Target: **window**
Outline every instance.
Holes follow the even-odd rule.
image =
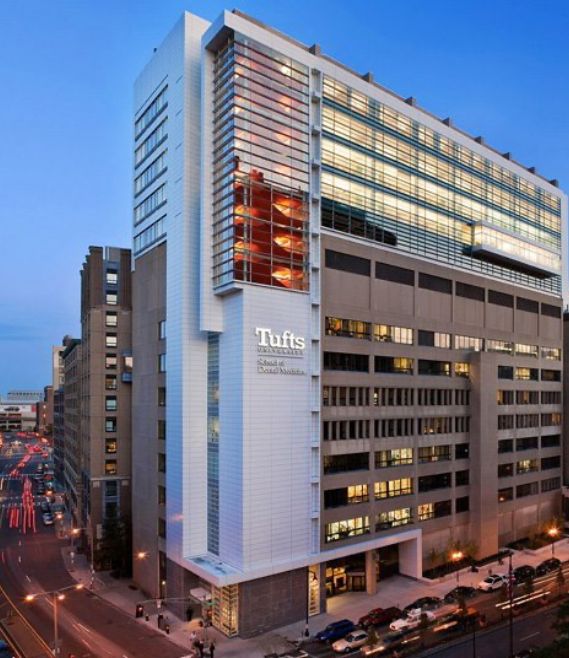
[[[117,270],[109,269],[106,272],[106,283],[111,285],[115,285],[118,284],[118,274]]]
[[[166,159],[166,150],[164,150],[135,178],[134,185],[134,191],[135,195],[139,194],[162,175],[167,170]]]
[[[324,352],[324,370],[338,370],[360,372],[368,372],[369,368],[369,360],[368,355],[364,355],[348,353],[328,352]]]
[[[166,489],[164,486],[158,485],[158,504],[161,505],[165,505],[166,503]]]
[[[426,289],[447,294],[452,294],[452,281],[448,279],[419,272],[419,288]]]
[[[499,440],[498,443],[498,454],[513,452],[513,439],[506,439],[504,440]]]
[[[450,472],[438,474],[418,477],[418,490],[420,493],[438,489],[449,488],[452,486],[452,474]]]
[[[547,316],[555,318],[561,318],[561,311],[562,311],[561,307],[553,306],[542,302],[541,307],[541,314]]]
[[[157,438],[160,440],[166,440],[166,420],[162,419],[158,419],[157,422]]]
[[[105,303],[108,305],[117,305],[118,301],[118,297],[117,293],[107,291],[105,295]]]
[[[514,391],[506,390],[497,390],[497,405],[510,405],[514,404]]]
[[[454,431],[458,433],[468,433],[470,430],[470,416],[456,416],[455,419],[455,426]]]
[[[539,469],[538,463],[537,459],[526,459],[516,462],[516,472],[518,475],[538,471]]]
[[[108,411],[116,411],[117,409],[117,400],[116,396],[106,396],[105,401],[105,410]]]
[[[498,478],[509,477],[513,476],[514,472],[514,467],[512,462],[507,464],[498,464],[497,470]]]
[[[162,473],[166,473],[166,455],[163,453],[158,453],[158,471]]]
[[[453,389],[440,389],[422,388],[418,390],[418,405],[425,406],[446,406],[454,404],[452,398],[453,393]],[[455,404],[459,404],[458,400]]]
[[[324,502],[325,508],[331,508],[343,506],[351,504],[357,504],[369,501],[368,484],[361,484],[359,485],[351,485],[351,486],[328,490],[324,492]]]
[[[541,369],[541,381],[558,382],[561,380],[561,370],[553,370]]]
[[[334,440],[361,439],[365,439],[369,438],[369,427],[370,421],[361,419],[356,420],[323,421],[323,438],[325,441]]]
[[[370,340],[371,336],[371,323],[362,321],[336,318],[330,317],[325,317],[325,331],[326,335],[332,336],[347,337],[361,339]]]
[[[108,348],[116,348],[117,346],[117,335],[115,334],[110,334],[108,332],[105,336],[105,347]]]
[[[455,459],[469,459],[469,443],[461,443],[455,445]]]
[[[515,346],[515,355],[522,356],[535,357],[535,358],[539,357],[539,347],[536,345],[516,343]]]
[[[117,388],[117,379],[116,375],[105,375],[105,389],[108,390],[116,390]]]
[[[412,522],[412,518],[411,507],[403,508],[379,513],[377,516],[376,531],[386,530],[395,527],[406,525]]]
[[[428,417],[426,418],[419,418],[418,433],[422,435],[443,434],[453,432],[452,423],[452,417]]]
[[[498,490],[498,502],[501,503],[507,502],[513,500],[514,496],[513,487],[503,488]]]
[[[106,460],[105,463],[105,474],[108,475],[115,475],[118,473],[117,462],[116,460]]]
[[[162,539],[166,539],[166,520],[160,517],[158,519],[158,536],[162,538]]]
[[[539,311],[539,303],[536,301],[521,297],[517,297],[516,302],[516,309],[537,314]]]
[[[534,449],[538,449],[538,437],[527,437],[521,438],[516,439],[516,451],[521,451]]]
[[[470,376],[470,364],[465,362],[455,362],[454,365],[454,372],[455,376],[467,378],[467,380]]]
[[[517,380],[534,381],[538,381],[539,377],[538,376],[538,369],[523,367],[515,367],[515,379]]]
[[[116,432],[117,428],[117,419],[112,417],[105,419],[105,432]]]
[[[112,438],[113,439],[105,439],[105,453],[108,454],[115,454],[117,451],[117,443],[116,439]]]
[[[399,267],[383,263],[376,262],[375,278],[379,279],[410,286],[414,286],[415,274],[413,270]]]
[[[325,255],[325,264],[328,268],[352,273],[370,277],[370,260],[351,255],[330,250],[326,250]]]
[[[375,452],[375,468],[377,469],[381,468],[405,465],[409,465],[413,463],[413,448],[396,448],[389,450],[383,450]]]
[[[436,347],[448,349],[451,345],[450,338],[450,334],[423,330],[418,330],[418,344],[422,346]]]
[[[369,453],[365,452],[357,453],[338,455],[325,455],[323,461],[323,469],[325,474],[364,470],[369,470]]]
[[[135,122],[135,138],[137,138],[154,120],[164,109],[167,105],[167,86],[164,89],[160,91],[153,101],[149,104],[147,108]]]
[[[164,387],[158,387],[158,406],[162,407],[166,406],[166,388]]]
[[[418,370],[419,375],[440,376],[451,376],[451,363],[444,361],[436,361],[419,359]]]
[[[452,501],[449,500],[432,503],[427,503],[418,506],[418,517],[419,521],[424,521],[436,518],[447,516],[452,513]]]
[[[118,497],[118,480],[109,480],[105,482],[105,498],[114,498]]]
[[[327,543],[365,534],[368,534],[370,530],[369,525],[369,517],[365,516],[366,517],[359,517],[341,521],[337,521],[326,524],[325,529],[325,542]]]
[[[141,145],[136,148],[135,155],[135,166],[137,166],[151,153],[157,148],[157,146],[165,140],[167,136],[166,127],[167,120],[165,119],[152,131]]]
[[[539,391],[521,390],[516,392],[516,404],[520,405],[537,404],[539,403]]]
[[[159,340],[162,340],[166,338],[166,320],[162,320],[158,322],[158,336]]]
[[[467,470],[460,470],[462,471],[457,471],[455,474],[455,486],[464,486],[469,485],[469,471]]]
[[[456,499],[455,504],[455,509],[456,513],[460,513],[469,511],[469,497],[467,496],[463,496],[465,497],[460,497]]]
[[[158,373],[162,373],[166,372],[166,354],[163,353],[158,355]]]
[[[419,463],[426,463],[451,460],[451,445],[439,445],[437,446],[418,447],[418,459]]]
[[[517,414],[516,417],[516,427],[521,429],[526,428],[532,428],[539,427],[539,414]]]
[[[541,423],[542,427],[557,426],[561,425],[562,421],[562,417],[561,413],[548,413],[546,414],[541,414]]]
[[[112,312],[108,311],[105,314],[105,325],[108,327],[116,327],[118,324],[118,316],[116,312]]]
[[[135,255],[139,254],[143,249],[156,242],[165,234],[165,220],[166,216],[164,215],[154,222],[140,233],[134,236],[134,249]]]
[[[475,300],[480,301],[484,301],[485,297],[485,289],[474,285],[467,284],[460,282],[456,282],[456,296]]]
[[[545,405],[550,404],[561,404],[561,391],[541,391],[541,403]]]
[[[541,459],[541,470],[547,470],[561,467],[561,460],[560,456],[554,456]]]
[[[558,476],[553,478],[550,478],[542,480],[541,485],[541,492],[548,492],[560,489],[561,487],[561,480]]]
[[[166,202],[166,184],[164,183],[143,200],[143,201],[134,208],[134,221],[135,225],[140,223],[148,216],[154,212]]]
[[[387,357],[375,356],[375,372],[390,374],[413,374],[414,359],[404,357]]]
[[[374,495],[376,500],[413,494],[412,478],[402,478],[389,481],[377,482],[374,483]]]
[[[483,351],[483,339],[481,338],[467,336],[461,335],[454,335],[454,349],[466,350],[471,351]]]
[[[557,361],[561,360],[561,348],[545,347],[541,347],[541,355],[543,359],[553,360],[557,360]]]
[[[387,388],[373,388],[373,402],[374,406],[412,406],[414,403],[414,389],[410,388]]]
[[[486,339],[485,343],[486,351],[490,352],[494,352],[512,355],[513,353],[514,347],[513,343],[501,340]]]
[[[541,439],[541,445],[542,449],[545,448],[560,447],[560,434],[556,435],[542,436]]]
[[[539,491],[539,482],[533,482],[531,483],[524,484],[516,486],[516,498],[520,498],[528,496],[537,494]]]
[[[415,432],[415,422],[413,418],[399,418],[395,419],[374,419],[374,436],[377,438],[385,438],[405,436],[412,436]]]
[[[508,294],[492,290],[488,290],[488,302],[492,304],[501,306],[509,308],[513,308],[513,296]]]
[[[413,329],[387,325],[375,324],[373,326],[373,337],[375,341],[384,342],[390,342],[409,345],[413,344]]]
[[[323,406],[369,406],[369,389],[366,387],[324,386],[322,400]]]

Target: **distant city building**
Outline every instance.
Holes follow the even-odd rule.
[[[53,396],[53,426],[52,433],[53,441],[54,473],[55,477],[60,483],[64,484],[64,432],[65,410],[64,388],[62,386],[54,391]]]
[[[28,431],[35,431],[37,419],[37,403],[5,402],[0,402],[0,431],[11,431],[15,432]]]
[[[76,527],[83,527],[81,524],[82,520],[80,515],[82,507],[81,498],[82,483],[81,452],[81,365],[82,361],[81,348],[81,340],[73,339],[67,346],[62,355],[64,366],[63,408],[64,415],[63,422],[63,446],[61,452],[61,456],[63,460],[63,481],[65,489],[69,497],[70,507]],[[61,429],[58,429],[56,436],[59,438]]]
[[[11,402],[33,403],[44,399],[44,391],[30,390],[13,390],[8,392],[5,398],[0,397],[0,401]]]
[[[133,551],[146,551],[147,559],[135,562],[135,581],[152,597],[211,597],[212,623],[227,635],[251,636],[325,611],[327,598],[360,589],[372,594],[392,572],[420,578],[432,555],[447,563],[452,542],[460,542],[467,556],[492,557],[507,543],[539,531],[560,514],[562,473],[562,291],[566,290],[567,198],[553,182],[432,114],[330,58],[236,11],[224,13],[212,24],[186,13],[158,48],[136,81],[134,122],[133,281]]]
[[[38,402],[36,408],[36,429],[41,435],[51,436],[53,429],[53,386],[46,386],[44,389],[44,393],[42,401]]]
[[[111,247],[90,247],[81,272],[81,359],[78,365],[80,376],[80,414],[79,433],[81,481],[80,511],[76,513],[82,526],[86,527],[90,542],[101,538],[103,522],[109,517],[130,516],[131,502],[131,384],[132,375],[130,250]],[[73,457],[67,460],[70,470],[80,465]],[[68,410],[68,398],[65,403]]]

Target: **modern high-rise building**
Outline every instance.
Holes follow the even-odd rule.
[[[130,517],[131,501],[131,391],[132,365],[131,336],[131,250],[112,247],[90,247],[81,272],[81,343],[65,353],[65,364],[67,371],[76,367],[78,371],[68,383],[78,385],[74,390],[75,402],[79,391],[80,419],[76,413],[67,425],[71,456],[66,466],[72,502],[80,506],[73,512],[81,526],[86,528],[89,544],[94,542],[96,558],[98,542],[102,537],[104,520],[108,518]],[[76,442],[72,435],[79,432],[79,447],[76,452],[72,447]],[[66,398],[66,413],[70,407]],[[79,475],[82,483],[76,483]]]
[[[211,597],[212,623],[228,635],[249,636],[323,611],[327,598],[354,589],[372,593],[391,572],[417,576],[458,544],[477,558],[495,554],[503,544],[528,535],[560,514],[562,293],[566,285],[567,199],[558,185],[452,125],[375,83],[372,74],[362,74],[236,11],[224,13],[212,24],[186,13],[154,54],[136,82],[134,126],[133,419],[133,547],[147,556],[135,565],[136,581],[153,596]]]
[[[80,429],[81,415],[80,405],[81,401],[81,339],[70,339],[62,355],[64,366],[64,386],[56,391],[55,402],[55,410],[60,404],[63,417],[63,424],[60,420],[55,424],[54,441],[54,460],[57,446],[61,446],[60,451],[60,457],[62,461],[62,475],[60,480],[63,484],[69,500],[69,507],[74,517],[76,527],[80,527],[79,511],[81,507],[81,447],[80,443],[81,433]]]

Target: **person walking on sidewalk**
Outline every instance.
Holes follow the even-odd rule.
[[[214,658],[215,644],[213,640],[212,640],[209,645],[209,648],[210,658]]]

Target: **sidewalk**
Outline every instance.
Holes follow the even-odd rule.
[[[327,612],[309,619],[309,630],[311,636],[333,621],[348,618],[355,622],[372,608],[396,606],[402,608],[421,596],[443,596],[457,585],[457,572],[432,581],[423,578],[416,580],[403,576],[393,576],[379,583],[377,594],[370,596],[362,592],[350,592],[327,599]],[[293,642],[299,639],[304,629],[304,620],[259,637],[250,639],[228,638],[214,628],[207,628],[207,639],[214,639],[216,646],[216,656],[236,658],[263,658],[265,654],[284,651],[291,648]],[[147,597],[129,581],[112,579],[107,572],[98,572],[95,577],[93,593],[130,615],[134,617],[136,605]],[[200,619],[193,619],[191,623],[180,620],[164,606],[161,611],[168,620],[170,627],[169,639],[190,653],[190,632],[195,631],[200,638],[204,638],[205,630],[200,627]],[[71,576],[89,589],[91,581],[90,567],[85,555],[76,553],[72,562],[68,546],[61,549],[64,563]],[[476,574],[467,569],[460,570],[458,578],[460,585],[476,586],[478,582],[491,573],[507,573],[509,563],[507,558],[502,565],[495,562],[480,568]],[[513,568],[526,564],[534,566],[551,556],[551,547],[547,546],[537,551],[513,551]],[[555,556],[562,561],[569,561],[569,539],[562,539],[555,544]],[[149,613],[149,622],[143,618],[136,621],[142,624],[149,624],[157,628],[157,609],[146,604],[145,611]]]

